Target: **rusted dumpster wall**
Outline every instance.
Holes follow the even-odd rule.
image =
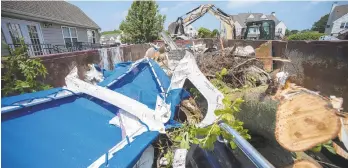
[[[45,79],[44,82],[54,87],[60,87],[65,85],[65,79],[64,79],[76,65],[80,74],[78,74],[82,77],[81,72],[84,72],[85,67],[89,64],[93,64],[94,63],[98,64],[100,61],[98,50],[88,50],[86,51],[82,51],[66,53],[54,54],[42,56],[37,56],[37,58],[40,58],[45,66],[48,72],[48,74]]]
[[[83,78],[85,72],[88,64],[101,64],[101,57],[98,50],[87,50],[85,51],[81,51],[65,53],[46,55],[42,56],[38,56],[35,58],[40,58],[47,69],[48,73],[44,82],[54,87],[60,87],[65,85],[65,78],[72,69],[77,66],[80,78]],[[120,47],[120,53],[123,53],[123,61],[134,61],[144,57],[146,50],[151,46],[147,44],[141,44],[137,45],[124,46]],[[111,60],[108,59],[110,63]]]
[[[123,54],[125,62],[126,61],[135,61],[139,59],[144,57],[146,52],[151,46],[148,44],[138,44],[136,45],[122,46]]]
[[[348,41],[287,41],[289,42],[281,41],[273,41],[272,43],[274,55],[279,56],[288,57],[293,62],[284,64],[285,70],[296,75],[295,82],[309,89],[318,91],[322,94],[327,96],[332,95],[338,96],[344,98],[344,108],[347,112],[348,106]]]

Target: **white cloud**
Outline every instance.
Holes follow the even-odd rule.
[[[166,7],[162,8],[160,10],[161,13],[166,13],[169,9]]]

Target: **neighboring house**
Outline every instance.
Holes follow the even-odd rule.
[[[189,26],[186,26],[184,30],[186,32],[184,33],[188,35],[188,37],[193,38],[197,37],[198,33],[198,31],[191,25],[187,25]]]
[[[99,33],[100,27],[92,20],[80,9],[74,5],[64,1],[1,1],[1,39],[11,47],[15,49],[22,37],[28,46],[28,53],[30,56],[73,51],[86,49],[86,46],[92,46],[92,44],[99,43]],[[8,50],[2,50],[2,56],[8,54]],[[2,49],[4,48],[2,44]]]
[[[116,34],[111,34],[101,35],[100,40],[100,44],[107,45],[121,44],[121,34],[115,33]]]
[[[246,24],[245,23],[249,21],[269,20],[273,20],[275,23],[275,35],[278,36],[283,37],[285,34],[286,28],[287,28],[285,24],[281,21],[276,18],[275,12],[273,12],[269,15],[268,15],[260,13],[240,13],[237,15],[231,15],[234,22],[236,36],[237,38],[241,38],[243,35],[243,33],[246,28]],[[258,29],[256,28],[254,29],[249,29],[249,34],[252,35],[257,35],[260,33]]]
[[[332,6],[328,20],[325,30],[325,34],[326,34],[337,37],[338,36],[341,34],[346,33],[346,31],[348,28],[348,5],[345,5],[337,6],[337,2],[334,2]]]

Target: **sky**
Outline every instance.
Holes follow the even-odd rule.
[[[330,12],[333,1],[258,1],[252,0],[236,1],[231,1],[157,1],[159,7],[159,11],[162,15],[166,15],[165,28],[166,29],[170,23],[175,21],[179,17],[202,4],[213,4],[218,8],[229,14],[248,13],[246,12],[270,14],[271,12],[275,12],[277,18],[285,23],[288,29],[292,30],[296,29],[297,30],[310,29],[314,22],[320,19],[320,17]],[[110,31],[118,28],[122,20],[124,20],[131,5],[133,1],[68,1],[75,5],[85,12],[86,14],[100,26],[102,31]],[[211,29],[219,29],[220,22],[215,17],[208,13],[207,14],[192,24],[197,29],[200,27],[205,27]],[[348,4],[348,1],[339,1],[338,5]]]

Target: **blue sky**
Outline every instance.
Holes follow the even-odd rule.
[[[275,12],[278,19],[284,22],[290,31],[294,29],[301,30],[311,28],[312,24],[322,16],[330,12],[332,1],[256,1],[250,1],[246,0],[247,1],[179,1],[158,1],[159,9],[160,13],[166,15],[165,28],[166,30],[169,23],[175,21],[180,16],[200,5],[210,3],[221,9],[229,14],[245,13],[247,12],[271,14],[269,13]],[[127,14],[127,10],[130,8],[132,1],[68,1],[81,9],[100,26],[103,31],[118,29],[119,25]],[[208,13],[204,16],[192,24],[195,28],[204,27],[211,29],[219,28],[219,21],[213,16]],[[337,5],[348,4],[348,1],[340,1]]]

